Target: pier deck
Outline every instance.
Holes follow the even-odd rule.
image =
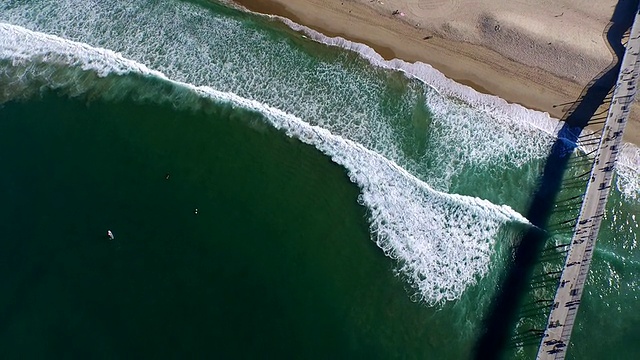
[[[638,63],[640,51],[640,10],[638,10],[631,31],[606,121],[579,216],[574,231],[566,261],[537,356],[539,360],[556,359],[564,359],[580,302],[591,259],[610,190],[616,158],[621,147],[623,133],[632,103],[635,97],[638,77]]]

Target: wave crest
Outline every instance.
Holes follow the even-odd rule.
[[[338,136],[323,128],[310,125],[297,117],[265,104],[206,86],[197,86],[172,80],[160,72],[152,70],[115,52],[0,22],[0,61],[9,62],[11,70],[0,74],[2,83],[24,83],[13,88],[28,89],[34,81],[75,93],[94,91],[96,96],[109,93],[110,87],[86,81],[87,72],[92,72],[101,77],[128,74],[157,80],[172,87],[156,86],[157,94],[134,86],[126,94],[136,99],[173,103],[177,107],[200,108],[203,99],[259,113],[274,127],[285,131],[287,135],[314,146],[346,169],[351,180],[361,188],[360,202],[369,209],[371,232],[374,240],[386,255],[398,260],[401,273],[418,289],[417,297],[431,305],[458,298],[465,289],[487,273],[497,235],[504,224],[512,222],[527,223],[526,219],[509,207],[472,197],[444,193],[435,190],[390,160],[358,143]],[[66,81],[53,81],[46,70],[50,67],[76,67],[83,71],[74,73],[78,78]],[[187,90],[188,96],[175,89]],[[65,77],[56,73],[56,77]]]

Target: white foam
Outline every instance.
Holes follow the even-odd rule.
[[[628,143],[624,144],[616,162],[616,172],[618,176],[616,182],[617,188],[627,199],[636,201],[640,200],[640,148]]]
[[[564,123],[557,119],[550,117],[548,113],[528,109],[518,104],[509,103],[505,100],[496,96],[480,93],[468,86],[457,83],[429,65],[421,62],[410,63],[399,59],[386,60],[373,49],[367,45],[350,41],[341,37],[330,37],[281,16],[257,14],[283,22],[293,30],[304,33],[310,38],[316,41],[330,46],[334,46],[356,52],[373,65],[383,68],[401,71],[408,77],[418,79],[445,96],[460,99],[474,108],[486,113],[499,123],[517,123],[521,130],[532,127],[539,130],[548,135],[555,137]],[[627,199],[640,200],[640,149],[632,144],[626,143],[618,158],[616,170],[618,176],[617,181],[617,188]],[[532,152],[519,159],[512,160],[516,166],[521,166],[524,160],[539,156],[538,150],[545,147],[538,143],[528,149]],[[463,144],[463,136],[457,136],[460,132],[454,131],[442,137],[449,142],[445,144]],[[595,149],[595,145],[580,145],[579,149],[587,154]],[[494,134],[499,131],[487,129],[489,131],[474,131],[473,136],[481,136],[485,134]],[[446,105],[442,106],[431,102],[428,107],[435,110],[448,109]],[[449,112],[445,117],[448,121],[457,118]],[[521,142],[514,141],[522,151],[527,151]],[[510,148],[498,152],[502,154],[513,153]],[[596,139],[598,135],[589,130],[584,131],[593,135]],[[499,144],[504,147],[511,142],[504,141]],[[584,137],[583,142],[589,139]],[[462,124],[457,124],[456,129]],[[249,10],[242,8],[245,12]]]
[[[170,79],[162,73],[151,69],[144,65],[125,58],[118,53],[0,22],[0,61],[11,61],[14,66],[27,72],[43,67],[34,65],[74,66],[103,76],[117,74],[137,74],[160,79],[191,91],[201,97],[262,113],[270,124],[289,135],[315,147],[346,168],[350,179],[361,188],[360,202],[369,209],[372,237],[388,256],[399,260],[401,271],[415,286],[421,299],[432,304],[458,298],[465,289],[487,273],[496,237],[502,225],[511,221],[527,222],[522,216],[507,206],[499,206],[478,198],[438,192],[393,162],[355,142],[338,136],[323,128],[311,125],[294,116],[273,107],[226,92],[219,91],[207,86],[197,86]],[[164,94],[165,98],[155,100],[172,102],[172,94]],[[141,96],[150,97],[148,91],[140,89]],[[34,79],[32,75],[20,77],[24,79]]]
[[[399,59],[386,60],[372,48],[365,44],[353,42],[341,37],[330,37],[283,17],[272,15],[262,15],[282,21],[293,30],[305,33],[308,37],[316,41],[330,46],[334,46],[356,52],[375,66],[382,68],[400,71],[410,78],[414,78],[422,81],[442,95],[459,99],[470,105],[475,109],[483,111],[500,120],[509,119],[510,122],[516,122],[523,127],[533,127],[553,136],[558,120],[550,117],[548,113],[528,109],[520,105],[510,103],[499,97],[480,93],[468,86],[456,82],[448,78],[430,65],[419,61],[412,63]]]
[[[396,115],[382,112],[379,106],[385,91],[387,74],[348,68],[352,60],[343,55],[310,69],[300,64],[313,61],[296,46],[290,46],[287,37],[273,37],[271,33],[241,18],[222,16],[190,2],[159,1],[151,8],[143,1],[113,0],[95,3],[70,0],[33,0],[28,2],[0,4],[0,19],[40,31],[54,34],[98,47],[115,49],[129,58],[159,70],[172,79],[196,85],[207,85],[276,107],[332,132],[360,143],[394,161],[415,175],[440,190],[449,191],[451,182],[467,168],[481,173],[501,168],[503,173],[517,173],[522,166],[545,157],[558,123],[547,114],[527,109],[494,96],[481,94],[466,86],[454,82],[427,64],[405,62],[397,59],[386,61],[366,45],[356,43],[337,37],[331,38],[283,18],[270,16],[318,42],[350,50],[380,69],[398,70],[434,89],[413,89],[405,94],[400,116],[407,116],[413,109],[402,110],[416,104],[416,97],[426,95],[425,107],[434,114],[433,125],[429,130],[429,150],[403,148]],[[499,199],[519,208],[532,189],[523,188],[519,193],[507,187]],[[635,181],[627,181],[625,191],[632,194],[639,190],[632,187]],[[446,97],[461,99],[463,103],[456,102]],[[490,193],[478,193],[488,198]]]
[[[640,148],[630,143],[624,143],[617,159],[615,168],[616,172],[616,186],[618,190],[627,200],[634,201],[640,200]],[[587,129],[583,130],[582,138],[578,143],[580,151],[584,153],[593,153],[596,149],[600,138],[600,134]],[[595,153],[591,156],[595,157]]]
[[[119,51],[126,57],[162,72],[172,79],[196,85],[207,85],[273,106],[363,145],[391,159],[416,176],[442,191],[455,191],[451,184],[461,184],[463,171],[481,174],[491,171],[502,174],[523,172],[518,168],[545,158],[551,139],[523,118],[533,113],[521,107],[497,115],[505,101],[492,96],[496,111],[491,112],[481,96],[476,103],[486,110],[478,111],[470,99],[460,102],[447,98],[447,86],[458,87],[471,96],[479,95],[471,89],[454,83],[426,65],[402,68],[405,63],[397,60],[384,66],[371,67],[368,63],[381,64],[372,49],[367,63],[350,52],[335,52],[328,54],[323,47],[281,34],[265,26],[256,27],[254,19],[243,16],[222,16],[190,2],[158,1],[151,9],[144,1],[113,0],[94,3],[69,0],[34,0],[18,4],[0,4],[0,20],[95,46]],[[524,188],[505,187],[499,197],[489,191],[476,194],[521,207],[535,184],[528,182]],[[397,69],[420,76],[420,81],[408,80],[397,74]],[[431,122],[427,129],[414,125],[427,120]],[[347,43],[364,52],[369,48],[353,43]],[[437,87],[441,95],[432,86],[438,81],[445,85]],[[316,54],[327,61],[318,61]],[[433,114],[432,119],[423,114]]]
[[[341,37],[330,37],[280,16],[257,14],[281,21],[295,31],[302,32],[313,40],[329,46],[334,46],[355,52],[375,67],[403,72],[409,79],[417,79],[436,91],[440,96],[431,96],[426,99],[427,106],[433,112],[435,121],[439,122],[432,147],[440,150],[444,153],[453,154],[454,162],[442,158],[435,168],[443,171],[427,179],[431,182],[438,182],[440,189],[448,189],[451,178],[466,166],[482,164],[486,166],[499,164],[503,167],[519,168],[533,159],[540,159],[546,155],[551,143],[551,138],[557,134],[557,120],[550,117],[548,113],[531,110],[517,104],[511,104],[499,97],[480,93],[468,86],[457,83],[429,65],[421,62],[410,63],[399,59],[386,60],[372,48],[365,44],[353,42]],[[450,98],[460,99],[465,104],[454,104]],[[541,137],[539,131],[547,135]]]
[[[348,42],[330,44],[353,50],[363,58],[383,69],[399,70],[439,91],[426,89],[426,105],[434,114],[434,128],[427,155],[435,170],[425,168],[424,158],[410,159],[399,148],[399,142],[389,124],[390,117],[379,112],[376,99],[367,95],[380,91],[380,85],[369,80],[378,74],[363,76],[344,69],[350,61],[336,61],[319,64],[313,73],[300,71],[295,63],[301,55],[289,56],[297,47],[285,46],[289,38],[274,39],[253,25],[245,27],[236,19],[221,18],[189,2],[158,1],[152,9],[142,2],[130,1],[78,2],[74,0],[34,1],[0,4],[0,19],[95,46],[97,52],[104,48],[117,49],[125,58],[134,59],[132,66],[146,64],[172,79],[195,85],[205,85],[234,93],[292,114],[313,125],[317,125],[378,153],[440,190],[449,189],[449,181],[464,168],[491,165],[506,172],[534,159],[543,158],[548,148],[545,143],[554,132],[557,122],[546,115],[511,104],[494,96],[479,94],[472,89],[449,80],[426,64],[410,64],[397,60],[386,62],[366,46]],[[388,170],[369,175],[361,169],[356,180],[364,182],[370,176],[373,185],[363,186],[362,202],[372,210],[371,229],[384,228],[375,238],[389,255],[404,260],[403,272],[412,276],[426,301],[455,297],[478,276],[485,274],[500,220],[481,210],[477,216],[472,206],[462,203],[463,211],[453,214],[438,197],[431,205],[432,188],[424,195],[412,195],[424,191],[410,180],[397,200],[385,198],[389,184],[379,184]],[[62,76],[54,79],[45,69],[30,67],[29,72],[41,71],[49,86],[78,87],[77,83]],[[439,267],[452,273],[463,272],[459,280],[449,283],[444,273],[433,279],[422,279]],[[628,193],[637,195],[638,170],[630,171]],[[518,207],[513,186],[503,186],[508,192],[501,198]],[[461,229],[469,223],[475,224],[474,215],[484,219],[466,233]],[[426,260],[420,260],[429,247],[439,250]],[[448,243],[450,237],[452,242],[451,248],[437,248],[434,242]],[[449,253],[464,244],[477,250],[463,249],[460,254]],[[429,240],[421,241],[430,234],[422,227],[438,229]],[[338,87],[349,89],[336,96],[331,90]],[[462,99],[463,104],[452,103],[446,96]],[[403,175],[388,181],[402,185]],[[99,64],[86,68],[100,73]],[[327,44],[320,33],[315,41]],[[0,86],[0,92],[17,93]],[[73,91],[80,94],[87,90],[81,87]],[[414,213],[424,219],[410,220]],[[269,72],[279,68],[284,74]],[[482,221],[488,222],[487,229],[483,229]],[[147,68],[139,73],[154,72]],[[618,189],[623,176],[618,176]],[[352,177],[354,171],[346,165]],[[327,103],[338,109],[329,109]]]

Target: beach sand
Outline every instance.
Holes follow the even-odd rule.
[[[520,104],[528,108],[548,112],[552,117],[561,118],[569,106],[554,106],[576,100],[586,84],[612,62],[613,58],[602,36],[616,5],[617,0],[539,0],[535,2],[511,0],[489,0],[480,2],[467,0],[233,0],[251,11],[282,16],[330,36],[338,36],[369,45],[386,59],[398,58],[411,62],[419,61],[429,64],[457,82],[468,85],[481,92],[496,95],[510,102]],[[640,145],[640,107],[636,101],[625,134],[625,141]]]

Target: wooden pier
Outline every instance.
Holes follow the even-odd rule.
[[[536,358],[541,360],[565,358],[573,326],[575,321],[594,248],[610,190],[616,159],[621,146],[623,133],[636,92],[640,52],[640,10],[637,10],[631,30],[610,107],[592,169],[591,175],[571,241],[569,250],[541,343]]]

